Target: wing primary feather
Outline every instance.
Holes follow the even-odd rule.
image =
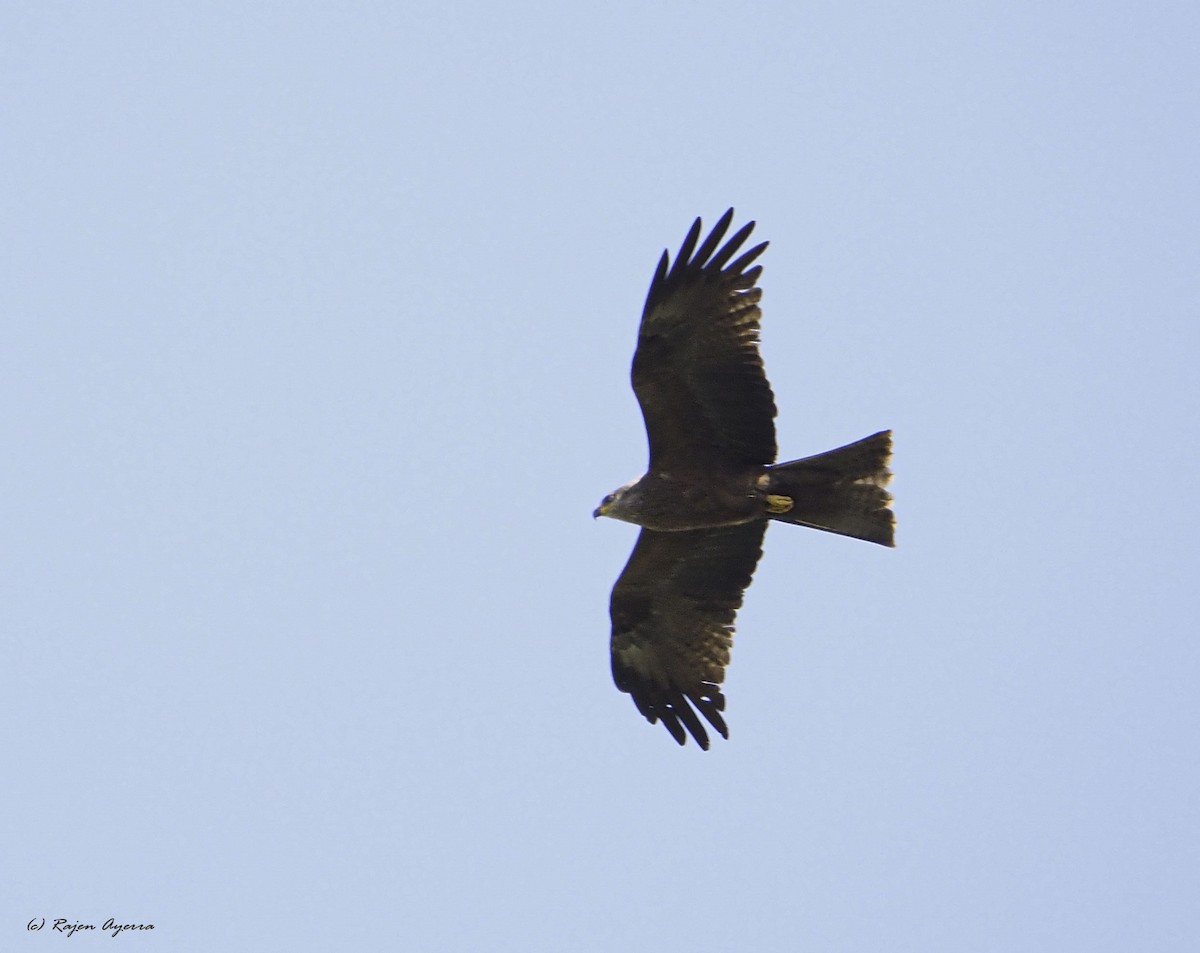
[[[660,284],[666,278],[669,268],[669,256],[668,251],[664,250],[658,264],[655,275],[651,284],[652,289]]]
[[[668,277],[672,278],[681,273],[687,266],[699,237],[702,225],[701,219],[697,217],[688,233],[672,266]]]
[[[751,221],[741,228],[722,248],[712,259],[706,267],[715,271],[720,271],[744,243],[755,227],[755,222]]]
[[[695,712],[682,692],[676,691],[672,700],[672,706],[696,742],[706,751],[709,747],[709,741],[706,730]]]
[[[658,716],[657,711],[652,701],[643,697],[640,693],[630,693],[640,713],[653,724],[657,721]],[[618,683],[618,686],[624,691],[632,691],[630,686]]]
[[[690,695],[689,699],[699,712],[707,719],[723,738],[728,739],[728,729],[719,709],[723,707],[725,697],[719,693],[715,698],[711,699],[696,695]]]
[[[680,746],[686,745],[686,732],[673,711],[664,706],[660,712],[656,716]],[[652,723],[656,719],[650,718]]]
[[[730,274],[739,275],[744,279],[749,275],[744,273],[746,268],[764,252],[768,246],[770,242],[762,242],[743,255],[726,269]],[[747,287],[751,287],[761,273],[762,266],[760,264],[754,271],[753,275],[754,279]]]
[[[696,265],[703,268],[708,267],[706,263],[716,249],[731,223],[734,211],[731,207],[716,224],[695,255],[693,260]]]

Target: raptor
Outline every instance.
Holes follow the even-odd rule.
[[[632,369],[632,384],[642,411],[649,443],[649,468],[643,476],[606,496],[594,513],[641,526],[637,543],[611,594],[611,658],[614,681],[651,723],[661,722],[681,746],[689,735],[705,750],[710,746],[705,723],[728,739],[722,683],[730,658],[735,618],[762,552],[763,537],[770,521],[796,524],[893,547],[894,519],[888,491],[891,431],[883,431],[832,451],[776,464],[775,403],[759,351],[761,265],[753,264],[768,246],[765,241],[738,255],[755,227],[751,221],[723,242],[734,215],[730,208],[701,243],[701,219],[695,220],[674,260],[664,251],[651,284],[642,315]]]

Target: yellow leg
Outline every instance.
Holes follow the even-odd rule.
[[[794,502],[792,498],[784,495],[770,494],[766,494],[766,500],[768,513],[775,515],[779,515],[789,512],[794,506]]]

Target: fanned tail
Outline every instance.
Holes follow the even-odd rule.
[[[885,488],[893,475],[888,468],[891,452],[891,433],[890,429],[825,453],[771,466],[765,477],[769,518],[894,547],[894,515],[890,507],[892,498]]]

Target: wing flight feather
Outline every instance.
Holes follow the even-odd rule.
[[[750,266],[768,246],[764,241],[727,265],[751,235],[755,223],[749,222],[721,246],[734,214],[730,208],[700,245],[701,221],[696,218],[673,262],[666,251],[660,260],[646,300],[632,370],[632,383],[644,416],[650,448],[650,468],[707,470],[715,465],[761,465],[773,463],[776,453],[774,422],[776,408],[758,348],[761,291],[756,284],[763,268]]]
[[[630,694],[641,713],[652,723],[660,720],[681,746],[689,733],[703,749],[710,747],[707,732],[697,712],[723,737],[728,737],[721,686],[729,660],[736,614],[761,553],[766,524],[762,521],[736,526],[677,532],[659,532],[643,529],[631,557],[613,589],[610,608],[613,628],[611,646],[613,678],[619,689]]]

